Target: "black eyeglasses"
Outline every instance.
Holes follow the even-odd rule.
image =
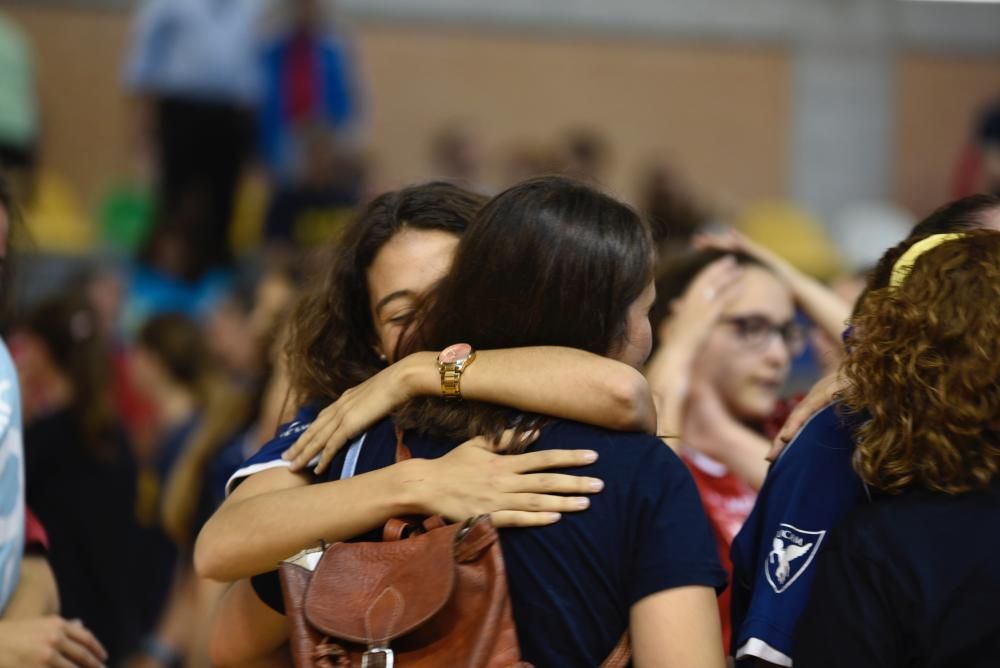
[[[751,348],[759,350],[766,348],[774,334],[780,337],[792,357],[796,357],[803,352],[806,342],[806,328],[797,322],[792,321],[779,325],[772,323],[767,317],[757,315],[723,318],[721,322],[734,328],[738,336]]]

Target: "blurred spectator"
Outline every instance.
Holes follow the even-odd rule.
[[[304,171],[298,180],[281,186],[271,201],[265,220],[265,240],[270,250],[293,251],[325,247],[337,239],[359,201],[364,174],[360,161],[348,153],[339,152],[334,136],[317,127],[311,132],[303,130],[303,135],[307,140],[303,146]]]
[[[178,550],[174,541],[168,537],[162,522],[163,491],[186,445],[200,423],[208,393],[207,387],[206,354],[201,331],[194,322],[178,314],[167,314],[154,317],[140,331],[129,365],[134,386],[145,394],[145,400],[154,407],[153,421],[156,427],[156,438],[152,449],[143,459],[139,477],[139,491],[136,509],[144,536],[145,576],[140,614],[146,631],[159,624],[175,582],[175,574],[178,568]],[[177,644],[173,639],[164,640],[154,634],[143,643],[146,652]]]
[[[483,169],[482,147],[478,137],[468,125],[458,122],[451,122],[440,128],[432,138],[430,147],[431,167],[431,176],[460,184],[473,190],[482,189]]]
[[[525,142],[512,146],[508,152],[503,167],[502,184],[504,188],[512,186],[523,181],[537,176],[558,173],[563,165],[560,155],[548,146]]]
[[[147,0],[136,16],[131,53],[127,67],[127,83],[141,98],[143,121],[156,146],[158,162],[158,226],[169,222],[182,225],[182,233],[194,246],[204,246],[208,265],[229,264],[228,231],[233,212],[233,201],[240,173],[253,147],[252,109],[259,93],[255,53],[261,0]]]
[[[0,168],[11,169],[32,168],[36,160],[39,125],[35,86],[33,60],[29,42],[19,27],[0,13]]]
[[[591,184],[602,184],[606,182],[607,172],[611,151],[607,140],[595,130],[590,128],[577,128],[567,132],[560,147],[561,173]]]
[[[640,207],[651,228],[655,246],[661,253],[678,251],[688,246],[693,238],[707,223],[709,217],[692,195],[688,187],[668,162],[660,160],[655,160],[647,164],[640,179]]]
[[[22,421],[22,404],[17,374],[5,344],[0,340],[0,468],[0,548],[0,612],[6,608],[18,585],[20,574],[21,559],[25,538],[24,480],[20,472],[23,466]],[[0,258],[7,259],[10,230],[15,221],[16,213],[7,183],[0,174]]]
[[[161,510],[163,528],[182,554],[174,585],[155,635],[146,644],[149,656],[183,657],[186,666],[208,666],[208,632],[212,615],[225,586],[198,578],[191,569],[190,549],[202,525],[223,501],[226,482],[248,456],[273,435],[279,419],[265,398],[279,392],[282,397],[288,393],[282,374],[272,376],[271,352],[282,321],[280,317],[290,303],[295,290],[287,276],[279,272],[268,272],[259,284],[252,300],[235,295],[223,301],[207,326],[205,340],[225,373],[208,381],[202,417],[187,435],[165,482]],[[154,665],[147,661],[136,666]]]
[[[994,194],[1000,194],[1000,101],[997,101],[981,118],[977,131],[977,140],[983,154],[983,168],[986,192]]]
[[[354,64],[355,57],[350,31],[337,17],[334,2],[326,0],[282,0],[272,4],[273,16],[268,30],[271,34],[264,45],[261,56],[262,83],[259,125],[261,152],[274,180],[279,184],[306,181],[314,169],[309,149],[317,134],[333,136],[340,154],[356,153],[359,144],[363,104],[359,83]]]
[[[133,567],[137,562],[137,532],[133,512],[135,497],[135,465],[114,411],[110,383],[110,362],[100,333],[97,314],[83,297],[70,294],[41,304],[21,327],[16,362],[27,384],[44,389],[44,401],[25,430],[25,476],[28,502],[46,528],[51,544],[50,559],[59,589],[63,615],[84,620],[108,650],[112,663],[121,659],[137,643],[141,630],[135,611]]]
[[[37,668],[69,661],[99,665],[108,659],[106,651],[81,622],[66,620],[59,616],[59,595],[54,575],[47,559],[48,539],[44,529],[31,511],[25,509],[23,476],[22,419],[16,370],[6,347],[0,342],[0,443],[3,470],[0,474],[0,588],[0,664],[7,668]],[[0,260],[8,260],[8,241],[18,216],[7,184],[0,173]],[[7,266],[5,261],[0,269],[4,282],[0,289],[0,302],[5,295]]]
[[[706,250],[666,258],[656,283],[658,299],[649,317],[659,344],[645,370],[654,395],[658,397],[659,420],[678,420],[660,433],[680,434],[679,452],[688,465],[700,493],[715,534],[722,564],[731,573],[729,546],[750,513],[767,469],[768,440],[783,420],[787,407],[779,398],[794,357],[801,351],[806,335],[795,319],[795,289],[784,271],[762,259],[740,251]],[[728,648],[730,600],[728,589],[719,599],[724,636]]]
[[[952,197],[957,198],[981,192],[1000,194],[1000,97],[986,107],[976,120],[972,138],[963,150],[953,176]]]
[[[133,267],[125,300],[122,329],[127,337],[134,336],[139,327],[151,317],[165,313],[180,313],[196,320],[203,320],[212,310],[220,297],[225,294],[231,281],[230,272],[217,268],[202,274],[206,266],[205,248],[196,244],[179,225],[169,223],[157,226],[153,231],[141,262]]]

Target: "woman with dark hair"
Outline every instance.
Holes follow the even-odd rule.
[[[374,200],[344,234],[324,281],[302,301],[293,318],[288,357],[294,403],[306,408],[237,473],[229,484],[235,490],[203,530],[196,545],[195,562],[200,574],[222,581],[273,571],[274,564],[322,536],[329,542],[345,539],[384,523],[390,517],[413,512],[460,518],[490,512],[499,526],[531,526],[559,521],[559,513],[583,510],[586,500],[557,494],[590,494],[600,489],[601,481],[585,477],[531,474],[549,468],[585,465],[594,456],[584,451],[551,451],[524,457],[497,456],[493,434],[479,435],[439,460],[423,463],[421,486],[404,485],[411,463],[351,478],[368,427],[414,396],[440,394],[442,385],[436,352],[415,352],[396,361],[397,340],[423,293],[448,270],[461,234],[485,200],[454,186],[436,183],[386,194]],[[568,348],[536,347],[511,350],[481,350],[461,382],[462,397],[598,423],[610,428],[653,431],[656,419],[645,381],[636,369],[602,356]],[[242,665],[285,642],[284,618],[263,607],[244,579],[229,591],[217,619],[213,660],[222,665]],[[271,502],[282,489],[299,500],[301,512]],[[332,469],[327,464],[338,453],[345,461]],[[304,510],[316,506],[330,509],[321,515]],[[247,521],[260,529],[247,536]]]
[[[1000,622],[995,614],[1000,582],[994,562],[1000,540],[1000,404],[1000,233],[993,230],[928,236],[895,262],[887,286],[868,293],[857,313],[847,343],[851,351],[842,369],[846,384],[842,404],[860,420],[852,464],[876,499],[858,510],[832,532],[817,559],[814,589],[796,634],[795,666],[921,667],[994,666],[1000,653]]]
[[[84,620],[106,647],[112,661],[120,660],[138,639],[140,631],[134,612],[129,563],[134,554],[136,530],[133,514],[135,499],[135,466],[114,412],[109,383],[110,360],[99,333],[96,313],[85,299],[72,295],[52,299],[39,306],[21,326],[17,346],[17,361],[26,385],[41,388],[43,401],[25,432],[25,476],[28,501],[46,528],[51,544],[50,559],[59,589],[63,614]],[[121,555],[122,559],[108,559],[109,554]]]
[[[378,468],[394,461],[394,427],[406,430],[407,444],[416,457],[444,456],[461,440],[475,434],[494,434],[513,426],[517,432],[540,431],[537,443],[513,445],[508,451],[542,452],[554,448],[592,448],[601,454],[593,469],[607,484],[585,513],[567,516],[559,524],[533,529],[501,531],[501,541],[523,659],[539,666],[594,666],[602,662],[623,632],[629,631],[636,665],[723,666],[714,589],[724,583],[708,525],[689,474],[669,448],[652,436],[619,433],[489,404],[426,397],[408,402],[392,422],[384,422],[372,431],[358,468]],[[459,340],[474,348],[560,345],[601,354],[639,368],[649,355],[652,338],[647,314],[654,301],[652,246],[647,231],[633,211],[613,199],[568,179],[551,177],[529,180],[497,196],[482,210],[457,248],[455,263],[420,314],[417,332],[403,344],[406,349],[437,348]]]

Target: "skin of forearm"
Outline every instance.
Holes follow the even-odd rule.
[[[410,460],[400,464],[343,480],[265,492],[243,500],[230,499],[207,522],[196,544],[194,558],[196,570],[201,577],[219,581],[232,581],[273,570],[280,561],[309,546],[346,540],[382,525],[386,518],[421,512],[418,489],[426,478],[419,472],[423,460]],[[333,508],[336,512],[319,512],[324,508]]]
[[[236,582],[224,593],[217,605],[210,635],[209,651],[212,664],[220,668],[262,666],[290,666],[287,649],[281,652],[288,639],[286,618],[265,605],[258,597],[249,580],[244,579]]]
[[[54,575],[46,559],[42,556],[28,555],[22,560],[20,577],[17,588],[2,616],[3,619],[29,619],[59,613],[59,600],[58,591]]]
[[[556,347],[538,347],[514,349],[477,351],[477,360],[463,372],[461,385],[463,396],[467,398],[570,419],[618,430],[654,433],[656,426],[656,411],[648,385],[639,371],[614,360],[578,350]],[[412,396],[440,394],[440,377],[437,369],[435,352],[414,354],[404,380]]]

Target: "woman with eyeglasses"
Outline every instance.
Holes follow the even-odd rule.
[[[793,360],[805,348],[805,330],[796,320],[797,305],[825,329],[845,317],[848,309],[824,288],[799,274],[789,275],[790,268],[770,261],[764,253],[752,255],[724,244],[746,241],[736,237],[711,242],[715,246],[664,259],[657,283],[657,303],[650,316],[659,345],[646,371],[660,411],[659,432],[682,456],[694,476],[714,530],[723,565],[730,571],[730,544],[751,511],[767,470],[768,437],[780,424],[786,407],[780,396]],[[729,590],[719,598],[725,639],[729,639]]]

